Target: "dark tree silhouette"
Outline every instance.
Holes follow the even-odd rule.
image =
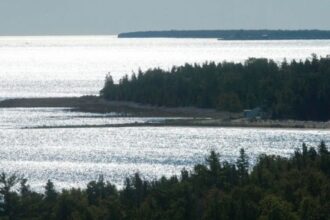
[[[222,111],[239,112],[245,109],[261,108],[268,116],[278,119],[290,119],[323,121],[330,120],[330,59],[319,58],[313,55],[311,59],[298,62],[294,60],[290,63],[284,60],[280,65],[271,60],[250,58],[244,64],[236,63],[205,63],[201,65],[186,65],[178,67],[174,67],[169,71],[158,69],[151,69],[144,72],[139,71],[138,76],[134,74],[131,78],[123,77],[116,85],[110,75],[107,76],[104,88],[100,92],[101,96],[108,100],[131,101],[159,106],[168,106],[172,107],[191,106],[216,109]]]

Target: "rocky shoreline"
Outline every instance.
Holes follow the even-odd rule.
[[[221,127],[238,127],[271,128],[285,128],[308,129],[330,129],[330,121],[326,122],[305,121],[285,120],[249,120],[242,117],[242,114],[238,113],[221,112],[211,109],[202,109],[190,107],[175,108],[159,107],[139,104],[131,102],[108,101],[96,96],[83,96],[84,97],[38,98],[30,98],[8,99],[0,102],[0,108],[44,108],[48,107],[57,108],[69,108],[73,111],[89,112],[96,113],[105,113],[114,112],[121,113],[127,117],[164,117],[166,119],[156,123],[120,124],[81,126],[65,126],[62,128],[115,127],[158,126],[176,126]],[[165,117],[184,117],[181,119],[167,119]],[[58,127],[39,127],[42,128],[60,128]]]

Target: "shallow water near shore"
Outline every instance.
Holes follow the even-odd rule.
[[[21,129],[25,127],[65,125],[70,125],[125,123],[141,123],[151,120],[163,120],[163,118],[126,118],[114,113],[106,115],[72,112],[62,108],[33,108],[29,109],[19,108],[15,109],[1,109],[0,142],[0,171],[19,174],[23,175],[29,179],[29,183],[34,190],[42,191],[44,185],[48,179],[52,179],[58,189],[74,187],[85,187],[87,182],[94,180],[101,174],[108,180],[120,187],[127,176],[139,172],[147,179],[159,178],[163,175],[168,176],[179,174],[181,169],[185,168],[189,170],[197,163],[203,163],[210,150],[215,150],[219,152],[223,160],[235,161],[240,148],[244,147],[249,155],[253,164],[260,153],[288,156],[304,142],[311,146],[317,146],[321,139],[330,144],[330,130],[269,129],[243,128],[174,127],[147,127],[97,128],[87,128]]]

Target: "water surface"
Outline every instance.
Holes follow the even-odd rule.
[[[12,109],[0,109],[0,171],[22,174],[29,179],[32,188],[40,191],[48,179],[52,179],[58,188],[84,187],[87,182],[95,179],[101,174],[120,187],[125,177],[139,171],[145,178],[150,179],[179,174],[182,168],[192,169],[193,165],[203,162],[205,157],[212,149],[218,151],[224,160],[235,160],[240,148],[244,147],[250,156],[252,164],[260,153],[288,156],[305,141],[310,146],[316,146],[322,139],[330,144],[330,130],[267,129],[186,127],[136,127],[114,128],[74,128],[36,129],[36,127],[51,126],[68,126],[143,123],[148,122],[155,123],[163,118],[129,118],[114,114],[105,115],[73,112],[69,109],[57,108],[16,108]],[[116,81],[125,74],[130,74],[135,71],[158,67],[168,69],[175,65],[182,65],[186,63],[202,63],[208,61],[220,62],[225,61],[243,62],[250,57],[264,57],[280,62],[285,58],[289,61],[293,59],[301,60],[310,57],[313,52],[322,57],[330,53],[330,40],[292,41],[219,41],[215,39],[118,39],[113,36],[82,36],[80,37],[0,37],[0,100],[11,97],[60,97],[90,95],[96,95],[102,87],[105,75],[110,71]]]
[[[159,178],[163,175],[168,176],[179,174],[181,169],[186,168],[190,170],[196,163],[202,163],[211,150],[219,151],[223,160],[235,161],[240,148],[245,148],[251,159],[251,163],[255,162],[257,155],[263,153],[289,156],[304,142],[311,146],[317,146],[321,139],[330,144],[330,130],[269,129],[241,128],[174,127],[134,127],[112,128],[69,128],[47,129],[21,129],[25,127],[64,125],[127,123],[134,121],[138,123],[148,120],[161,120],[161,118],[127,118],[109,114],[105,116],[96,114],[69,112],[65,109],[58,109],[49,108],[45,109],[1,109],[0,114],[1,123],[0,127],[0,171],[21,174],[28,178],[32,188],[40,191],[48,179],[52,179],[58,188],[84,187],[86,183],[97,178],[101,173],[108,180],[120,187],[127,176],[139,172],[147,179]]]
[[[208,61],[220,62],[227,61],[242,62],[250,57],[263,57],[273,59],[279,63],[285,58],[289,61],[293,59],[301,60],[310,57],[312,53],[322,56],[329,54],[330,48],[330,40],[253,41],[219,41],[215,39],[119,39],[114,36],[60,36],[56,37],[0,37],[0,99],[11,97],[40,97],[96,95],[102,87],[105,76],[110,71],[116,81],[124,75],[141,70],[158,67],[168,69],[175,65],[182,65],[186,63],[202,63]]]

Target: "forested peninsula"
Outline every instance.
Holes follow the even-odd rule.
[[[180,176],[164,177],[151,181],[144,180],[142,176],[137,173],[133,176],[126,179],[123,188],[119,190],[112,184],[101,177],[96,181],[89,182],[85,189],[75,188],[58,192],[51,180],[46,183],[44,193],[38,193],[31,190],[26,179],[18,176],[8,176],[4,173],[0,174],[0,194],[2,198],[0,205],[0,219],[39,220],[71,220],[75,219],[90,220],[135,220],[144,219],[153,220],[184,219],[189,220],[210,219],[225,220],[234,219],[239,220],[272,219],[276,220],[299,219],[310,220],[314,219],[323,220],[328,220],[330,216],[330,153],[323,141],[317,149],[303,144],[302,148],[298,150],[289,158],[267,155],[260,155],[255,165],[251,168],[249,158],[242,148],[236,162],[222,161],[219,153],[211,152],[204,164],[197,164],[192,171],[182,170]]]
[[[105,99],[113,101],[129,101],[157,106],[176,107],[184,107],[191,106],[201,108],[215,109],[219,111],[241,112],[245,109],[252,109],[259,108],[263,113],[263,117],[274,119],[284,119],[322,121],[330,121],[330,58],[318,58],[313,54],[312,58],[301,61],[296,61],[277,63],[271,60],[251,58],[244,63],[236,63],[230,62],[197,64],[174,67],[170,70],[163,70],[158,68],[136,73],[130,77],[126,76],[121,79],[118,84],[113,81],[111,75],[107,75],[104,87],[99,94]]]
[[[305,40],[330,39],[330,31],[320,30],[173,30],[169,31],[145,31],[135,32],[121,33],[117,36],[120,38],[216,38],[222,40]]]

